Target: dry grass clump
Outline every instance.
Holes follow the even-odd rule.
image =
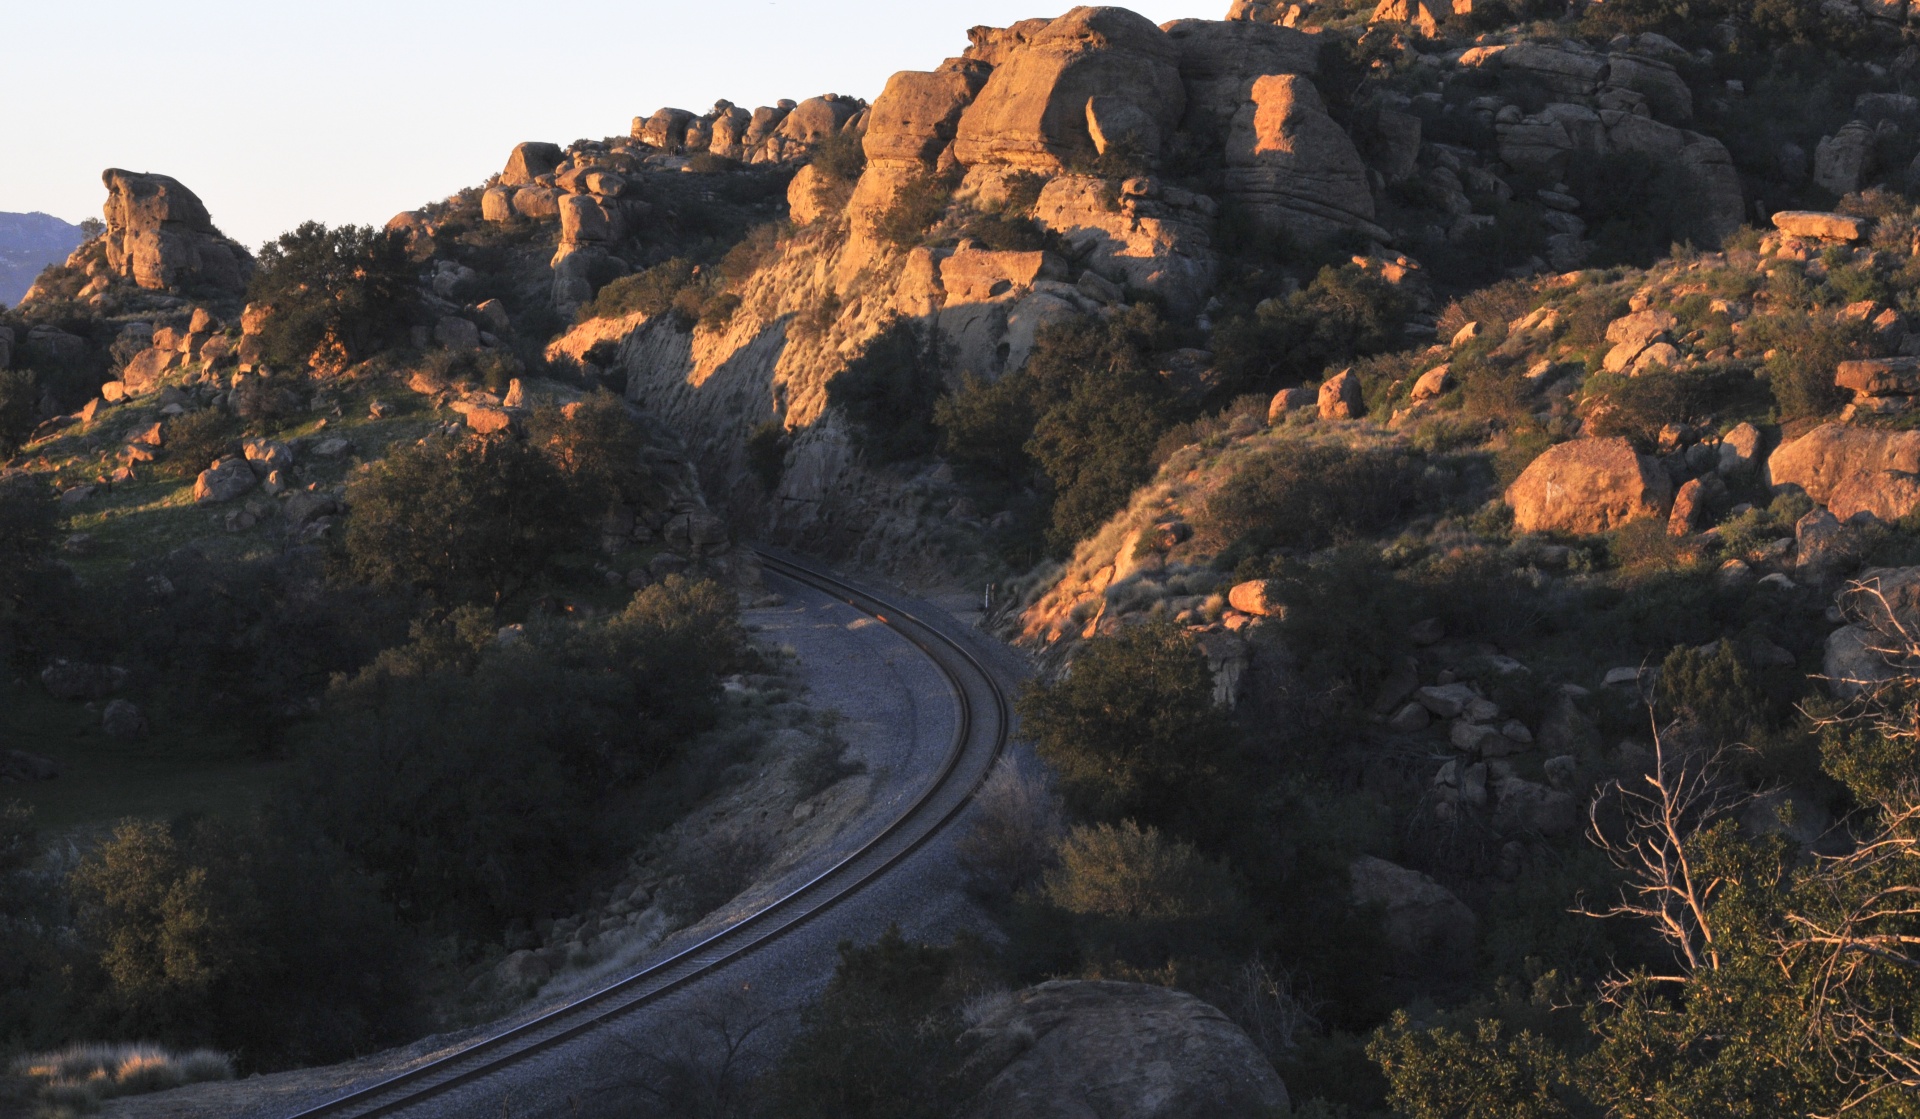
[[[12,1072],[32,1085],[44,1103],[81,1111],[90,1110],[109,1099],[165,1090],[197,1082],[231,1079],[234,1075],[233,1063],[226,1054],[204,1048],[178,1053],[152,1043],[93,1043],[72,1045],[59,1050],[21,1057],[13,1063]]]

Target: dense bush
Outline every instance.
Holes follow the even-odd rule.
[[[1840,361],[1867,356],[1871,351],[1871,328],[1865,323],[1835,322],[1820,316],[1791,312],[1750,321],[1748,345],[1765,347],[1773,351],[1762,369],[1781,419],[1819,418],[1832,414],[1844,404],[1847,394],[1834,385],[1834,369]]]
[[[1587,381],[1582,406],[1590,433],[1597,436],[1627,436],[1642,453],[1651,453],[1659,444],[1661,430],[1669,424],[1700,425],[1714,419],[1741,416],[1763,419],[1767,406],[1750,372],[1720,365],[1674,371],[1658,370],[1632,376],[1599,373]]]
[[[38,379],[30,369],[0,370],[0,457],[13,455],[26,440],[34,428],[39,395]]]
[[[944,389],[945,354],[939,332],[923,324],[899,317],[866,344],[858,355],[827,384],[829,403],[845,412],[856,442],[876,463],[889,463],[922,456],[933,449],[937,438],[933,423],[937,402]]]
[[[930,172],[917,172],[898,188],[889,204],[875,219],[875,231],[881,239],[897,247],[908,248],[920,243],[932,227],[944,216],[952,194],[951,184],[943,178]]]
[[[1228,397],[1249,392],[1271,392],[1284,385],[1318,379],[1329,366],[1399,346],[1401,330],[1413,307],[1411,299],[1397,287],[1350,264],[1338,268],[1324,267],[1308,287],[1288,297],[1265,299],[1248,315],[1225,320],[1214,333],[1216,368],[1224,379],[1218,392]]]
[[[192,479],[219,459],[237,452],[244,427],[233,415],[221,409],[208,408],[177,417],[166,425],[164,455],[162,468],[169,476],[183,480]]]
[[[334,673],[352,671],[404,630],[403,604],[354,587],[328,587],[300,556],[231,561],[206,560],[191,551],[131,566],[125,577],[94,588],[87,624],[74,629],[87,637],[87,654],[129,669],[128,686],[148,695],[146,706],[153,719],[209,729],[237,728],[259,749],[275,747],[288,725],[301,719]]]
[[[414,320],[418,298],[416,281],[402,241],[372,227],[344,226],[331,229],[318,222],[307,222],[263,247],[258,257],[259,268],[249,286],[248,301],[272,308],[260,333],[268,362],[291,367],[346,365],[360,360],[399,340]]]
[[[1042,327],[1026,366],[992,384],[970,380],[935,412],[944,451],[954,460],[1002,482],[1025,482],[1045,488],[1050,505],[1047,538],[1050,549],[1062,554],[1123,506],[1134,489],[1151,477],[1159,434],[1181,418],[1153,364],[1152,356],[1173,341],[1168,326],[1150,306],[1138,305],[1109,320],[1081,319]]]
[[[368,880],[293,819],[258,819],[242,825],[127,823],[91,852],[72,876],[82,934],[98,955],[97,1028],[118,1035],[158,1038],[175,1045],[212,1045],[235,1053],[252,1069],[331,1061],[402,1039],[419,1026],[415,972],[421,961]]]
[[[961,1052],[956,1042],[963,1028],[956,1005],[963,993],[965,970],[954,949],[907,942],[893,926],[868,948],[841,942],[839,966],[824,995],[802,1012],[801,1029],[774,1074],[780,1114],[802,1119],[948,1119],[966,1098],[961,1079]]]
[[[1131,817],[1150,824],[1193,823],[1223,793],[1220,784],[1238,749],[1232,723],[1213,701],[1213,683],[1206,660],[1187,633],[1171,624],[1142,626],[1088,646],[1064,679],[1027,686],[1018,703],[1024,729],[1042,756],[1058,771],[1068,805],[1085,819],[1110,820]]]
[[[816,145],[810,153],[811,163],[821,172],[843,183],[850,184],[858,180],[866,164],[862,133],[843,129]]]
[[[527,442],[559,470],[585,513],[597,514],[616,502],[638,507],[657,495],[658,486],[644,458],[645,434],[624,400],[602,389],[569,409],[554,405],[537,406],[527,419]]]
[[[1242,903],[1227,868],[1185,843],[1166,837],[1153,827],[1143,829],[1128,819],[1116,825],[1104,823],[1072,829],[1058,844],[1058,866],[1046,872],[1042,897],[1073,921],[1083,969],[1124,978],[1150,975],[1185,957],[1222,955],[1225,947],[1248,936]]]
[[[581,308],[577,317],[581,321],[606,318],[616,318],[638,313],[652,318],[674,310],[682,327],[688,327],[700,319],[706,295],[703,271],[689,258],[675,257],[639,272],[615,279],[600,288],[594,299]]]
[[[1207,501],[1196,526],[1216,546],[1241,552],[1265,552],[1280,548],[1311,550],[1381,531],[1409,513],[1425,495],[1421,463],[1401,449],[1358,450],[1333,442],[1282,442],[1239,467]]]
[[[464,601],[501,602],[527,586],[553,556],[588,543],[589,526],[579,498],[562,473],[540,453],[509,438],[431,439],[393,452],[351,483],[347,497],[355,512],[347,523],[340,566],[344,575],[380,588],[410,588],[432,594],[451,604]]]
[[[741,667],[745,644],[732,595],[711,583],[689,583],[676,577],[641,591],[619,615],[591,622],[530,624],[516,641],[497,640],[489,614],[472,606],[415,627],[414,639],[333,688],[330,716],[307,756],[304,798],[317,819],[382,885],[408,919],[485,937],[510,919],[540,917],[565,900],[580,880],[579,870],[606,855],[608,839],[597,808],[608,794],[669,765],[682,743],[713,724],[722,674]]]
[[[52,548],[58,536],[59,520],[54,494],[41,480],[25,474],[0,480],[0,664],[11,662],[26,647],[42,647],[58,630],[56,619],[64,604],[65,575],[52,561]]]

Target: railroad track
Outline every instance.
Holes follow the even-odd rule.
[[[293,1114],[288,1118],[346,1117],[362,1119],[395,1114],[459,1088],[499,1075],[527,1058],[555,1048],[692,983],[763,947],[851,898],[925,844],[964,809],[1004,747],[1010,728],[1010,703],[991,670],[960,643],[919,618],[830,575],[766,553],[759,554],[767,572],[820,590],[887,624],[932,661],[949,684],[959,706],[957,731],[938,771],[912,803],[878,835],[822,873],[749,916],[670,957],[562,1007],[408,1071]]]

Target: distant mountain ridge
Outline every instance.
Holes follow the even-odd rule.
[[[47,265],[63,261],[86,237],[79,226],[44,213],[0,213],[0,306],[11,306],[19,302],[40,272]]]

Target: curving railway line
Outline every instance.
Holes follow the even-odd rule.
[[[956,733],[940,765],[906,808],[875,836],[787,894],[702,941],[573,1002],[405,1072],[292,1114],[288,1119],[361,1119],[402,1113],[463,1087],[505,1077],[526,1059],[554,1049],[714,973],[772,943],[815,918],[849,901],[935,836],[962,812],[1005,746],[1011,727],[1010,703],[994,672],[963,644],[913,613],[829,574],[764,551],[759,555],[767,572],[833,596],[890,627],[933,663],[952,691],[957,707]]]

